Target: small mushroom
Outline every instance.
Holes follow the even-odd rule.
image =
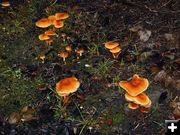
[[[62,28],[64,25],[63,21],[59,21],[55,20],[53,23],[55,28]]]
[[[56,19],[54,15],[50,15],[48,18],[48,19],[51,23],[52,25],[53,23]]]
[[[149,81],[145,78],[139,77],[139,75],[135,74],[130,81],[120,81],[119,86],[123,88],[128,94],[132,96],[136,96],[143,92],[147,89],[149,85]]]
[[[121,50],[122,49],[118,46],[112,49],[110,49],[110,52],[114,54],[119,53]]]
[[[65,47],[65,50],[69,52],[73,51],[72,50],[72,47],[69,45]]]
[[[139,108],[139,105],[133,102],[130,102],[128,105],[129,108],[134,110]]]
[[[43,33],[49,36],[52,36],[57,35],[54,31],[50,30],[48,30]]]
[[[10,2],[7,0],[4,1],[0,4],[4,7],[9,7],[10,6]]]
[[[59,96],[68,96],[69,94],[74,92],[77,91],[78,87],[79,89],[80,83],[76,77],[69,77],[61,80],[57,83],[56,84],[56,92],[57,92]]]
[[[105,43],[105,47],[108,49],[112,49],[120,45],[119,44],[119,43],[114,41],[110,41]]]
[[[126,92],[125,95],[125,99],[129,102],[134,102],[134,97],[130,95]]]
[[[51,38],[47,35],[45,34],[40,34],[39,36],[39,40],[47,40]]]
[[[140,105],[143,106],[148,105],[150,103],[150,99],[149,98],[145,93],[142,93],[134,97],[134,99],[133,99],[135,103]]]
[[[42,61],[43,64],[46,56],[43,54],[42,53],[39,57]]]
[[[139,110],[144,113],[148,113],[148,109],[150,109],[142,106],[140,106]]]
[[[77,50],[76,48],[76,53],[78,53],[81,57],[83,52],[84,54],[84,49],[82,48],[78,48]]]
[[[56,13],[55,16],[56,20],[61,20],[66,19],[70,16],[69,15],[68,13]]]
[[[68,56],[69,55],[68,52],[62,51],[58,53],[58,56],[64,59],[62,60],[65,61],[65,60]]]
[[[54,41],[52,39],[48,39],[44,41],[47,43],[45,44],[49,45]]]
[[[46,28],[50,26],[51,24],[51,23],[47,18],[43,18],[41,19],[36,22],[36,26],[42,28]]]

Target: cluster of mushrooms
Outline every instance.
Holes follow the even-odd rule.
[[[119,43],[114,41],[109,41],[105,43],[105,46],[108,50],[109,48],[109,50],[112,54],[114,58],[117,58],[121,51],[121,49]]]
[[[130,81],[120,81],[119,85],[126,91],[125,95],[125,99],[129,102],[128,107],[132,109],[139,109],[140,111],[145,113],[148,112],[148,108],[152,107],[151,106],[151,101],[148,96],[143,92],[146,91],[149,85],[149,83],[147,79],[145,78],[140,77],[139,75],[135,74]]]
[[[130,81],[120,81],[119,85],[126,91],[125,95],[125,99],[129,102],[128,107],[132,109],[139,109],[141,112],[146,113],[148,112],[148,110],[151,106],[151,101],[148,96],[143,92],[146,91],[149,85],[148,79],[140,77],[139,75],[135,74]],[[56,91],[59,96],[63,97],[64,100],[67,99],[69,94],[75,92],[76,92],[80,85],[80,83],[76,77],[68,77],[64,79],[63,79],[56,83]]]
[[[10,5],[10,4],[9,0],[3,0],[1,3],[2,6],[5,7],[9,7]]]
[[[67,13],[62,12],[60,13],[56,13],[55,15],[51,15],[47,18],[43,18],[39,20],[36,22],[36,26],[42,28],[46,28],[52,25],[54,26],[54,29],[53,29],[48,30],[44,32],[45,33],[39,35],[39,40],[45,41],[46,43],[46,44],[50,45],[53,41],[51,37],[52,36],[58,36],[55,31],[56,30],[53,30],[57,28],[62,28],[64,26],[64,22],[61,20],[64,20],[68,18],[69,18],[69,14]],[[72,50],[72,49],[71,45],[67,45],[65,48],[65,51],[59,51],[58,54],[59,57],[63,58],[64,63],[67,57],[68,57]],[[74,51],[77,53],[78,53],[81,57],[83,52],[84,54],[84,49],[82,48],[78,48]],[[44,64],[44,62],[45,56],[43,55],[41,56],[40,57],[40,58]],[[63,35],[62,33],[62,37],[65,37],[64,33]]]
[[[64,22],[61,20],[64,20],[68,18],[69,16],[69,14],[67,13],[56,13],[55,15],[51,15],[47,18],[43,18],[39,20],[36,22],[36,26],[42,28],[46,28],[52,25],[55,27],[53,28],[62,28],[64,26]],[[44,32],[44,33],[39,35],[39,40],[47,41],[45,42],[48,44],[50,44],[52,41],[51,36],[58,35],[54,32],[56,31],[52,29],[51,31],[51,29]]]

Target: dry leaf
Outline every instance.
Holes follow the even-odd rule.
[[[21,118],[20,114],[15,112],[14,112],[12,113],[11,113],[8,119],[9,124],[15,124],[19,122]]]
[[[151,31],[147,30],[142,31],[141,29],[138,33],[139,37],[140,35],[140,40],[144,42],[148,41],[151,35]]]

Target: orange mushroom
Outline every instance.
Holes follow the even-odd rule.
[[[129,108],[135,110],[133,109],[138,109],[139,107],[139,105],[133,102],[130,102],[128,105]]]
[[[117,53],[119,53],[121,50],[122,49],[118,46],[112,49],[110,49],[110,52],[114,54]]]
[[[65,47],[65,50],[69,52],[73,51],[72,50],[72,47],[69,45]]]
[[[40,27],[41,28],[46,28],[50,26],[51,24],[51,23],[47,18],[43,18],[41,19],[36,22],[36,26]]]
[[[45,44],[49,45],[54,41],[52,39],[48,39],[44,41],[47,43]]]
[[[134,102],[134,97],[130,95],[126,92],[125,95],[125,99],[130,102]]]
[[[56,19],[54,15],[50,15],[48,18],[48,19],[51,23],[52,25],[53,23]]]
[[[134,97],[134,99],[133,99],[135,103],[141,105],[141,106],[148,105],[150,103],[150,99],[149,98],[146,94],[142,93]]]
[[[10,2],[6,0],[4,1],[0,4],[4,7],[9,7],[10,6]]]
[[[40,40],[47,40],[51,38],[47,35],[45,34],[40,34],[39,37]]]
[[[142,107],[144,106],[140,106],[139,110],[144,113],[148,113],[148,108]]]
[[[57,83],[56,84],[56,92],[57,92],[59,96],[68,96],[69,94],[74,92],[77,91],[78,87],[79,89],[80,83],[76,77],[69,77],[67,78],[66,78],[62,80],[61,80]]]
[[[79,48],[76,50],[76,54],[77,52],[81,57],[83,52],[84,54],[84,49],[83,48]]]
[[[55,16],[56,20],[61,20],[66,19],[70,16],[69,15],[68,13],[56,13]]]
[[[68,56],[69,55],[68,52],[62,51],[58,53],[58,56],[64,59],[62,60],[65,61],[65,60]]]
[[[136,96],[143,92],[148,88],[149,84],[148,80],[146,78],[138,77],[140,76],[136,74],[132,77],[131,81],[120,81],[119,86],[120,84],[120,88],[121,86],[128,94],[132,96]]]
[[[59,21],[55,20],[53,23],[55,28],[62,28],[64,25],[63,21]]]
[[[49,36],[52,36],[57,35],[54,31],[50,30],[48,30],[43,33]]]
[[[105,47],[108,49],[112,49],[120,45],[118,44],[120,43],[113,41],[109,41],[105,43]]]

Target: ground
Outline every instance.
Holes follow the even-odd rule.
[[[180,44],[180,2],[175,0],[147,0],[143,1],[137,0],[73,0],[70,1],[62,0],[17,0],[15,1],[10,1],[10,7],[0,7],[1,28],[0,39],[0,125],[0,134],[8,135],[21,134],[58,134],[62,135],[79,134],[90,134],[125,135],[132,134],[161,135],[165,133],[164,119],[175,119],[180,116],[176,110],[179,99],[180,79],[180,73],[179,69],[180,61],[180,52],[179,48]],[[143,77],[148,79],[150,84],[146,92],[149,97],[152,101],[152,105],[147,113],[143,113],[137,110],[132,110],[127,107],[127,102],[124,97],[125,91],[117,84],[122,80],[127,80],[135,74],[138,74]],[[43,29],[36,26],[35,22],[42,18],[45,18],[58,12],[67,12],[71,16],[64,21],[64,27],[59,29],[55,29],[58,36],[53,37],[53,42],[49,45],[38,39],[38,35],[53,27]],[[74,76],[78,78],[81,84],[77,92],[71,94],[69,100],[63,104],[63,99],[55,92],[55,86],[58,81],[68,76]],[[103,44],[108,41],[116,41],[120,44],[122,51],[116,59]],[[65,62],[58,55],[58,51],[63,50],[66,45],[72,45],[73,51]],[[74,50],[81,47],[86,51],[80,56]],[[45,56],[44,61],[42,56]]]

